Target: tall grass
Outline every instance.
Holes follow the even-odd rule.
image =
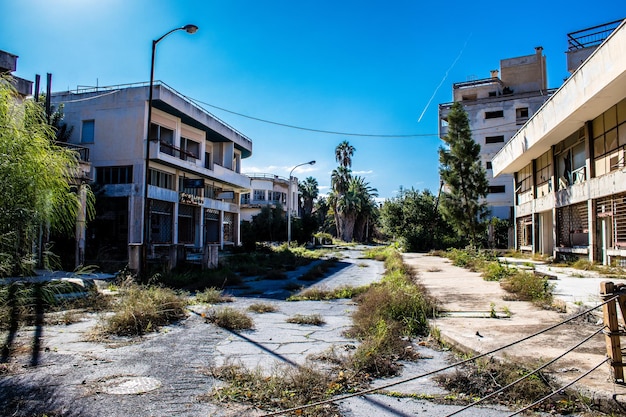
[[[146,286],[132,285],[121,290],[118,300],[114,307],[114,314],[106,318],[101,328],[101,333],[128,336],[134,336],[156,331],[162,326],[178,321],[186,316],[186,308],[187,302],[186,298],[170,289],[153,286]]]
[[[404,336],[426,335],[429,331],[428,318],[433,316],[436,309],[435,301],[426,294],[424,289],[416,283],[414,273],[403,261],[400,253],[391,248],[373,250],[367,255],[379,259],[384,259],[385,267],[385,275],[380,283],[371,285],[368,290],[357,298],[358,308],[353,314],[353,325],[349,334],[362,340],[354,355],[353,364],[358,370],[381,376],[394,374],[397,370],[395,359],[405,357],[412,351],[406,349],[407,345]]]

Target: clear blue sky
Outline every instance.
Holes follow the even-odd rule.
[[[151,42],[173,28],[192,23],[200,27],[195,35],[177,31],[158,44],[155,77],[194,99],[229,110],[273,122],[313,129],[369,135],[417,135],[403,138],[342,135],[308,131],[261,122],[206,106],[208,110],[253,140],[253,156],[243,161],[244,172],[263,172],[286,176],[294,165],[314,159],[318,163],[294,174],[301,179],[311,175],[318,180],[322,194],[328,191],[331,171],[335,168],[334,149],[344,139],[354,145],[353,172],[364,177],[383,199],[395,196],[399,187],[438,190],[437,104],[451,101],[452,82],[489,77],[489,70],[499,68],[500,59],[532,54],[535,46],[543,46],[547,59],[549,87],[559,87],[567,74],[565,66],[566,33],[626,17],[626,9],[613,0],[555,2],[532,0],[522,2],[414,1],[320,0],[315,1],[165,0],[0,0],[0,49],[19,55],[17,75],[34,81],[35,74],[53,73],[53,92],[84,86],[102,86],[149,81]]]

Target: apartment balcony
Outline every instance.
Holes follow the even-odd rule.
[[[85,180],[88,181],[92,180],[91,173],[91,166],[89,148],[75,144],[68,143],[64,142],[56,142],[56,145],[74,151],[78,156],[79,167],[79,171],[75,179]]]
[[[221,182],[241,190],[250,188],[250,178],[229,168],[224,167],[217,163],[213,163],[211,167],[206,167],[204,162],[193,154],[177,147],[163,142],[150,141],[150,149],[151,161],[155,161],[163,164],[192,173],[204,178]]]

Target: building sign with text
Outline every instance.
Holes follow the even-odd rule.
[[[203,205],[204,201],[203,197],[181,192],[179,195],[179,202],[183,204],[198,205]]]

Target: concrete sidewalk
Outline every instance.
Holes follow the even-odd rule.
[[[439,329],[443,340],[462,351],[477,354],[486,353],[526,337],[558,323],[571,316],[581,308],[600,304],[599,282],[608,280],[598,276],[582,278],[562,269],[550,268],[550,273],[557,276],[555,283],[555,297],[567,302],[567,313],[543,310],[528,302],[510,301],[498,282],[485,281],[479,274],[452,265],[448,259],[422,254],[408,253],[403,255],[405,263],[415,268],[419,273],[419,280],[429,293],[439,301],[441,309],[450,313],[432,321],[432,325]],[[581,318],[536,337],[496,353],[495,357],[535,364],[539,361],[545,362],[563,354],[567,350],[595,331],[602,327],[602,322],[597,323],[596,316],[585,319]],[[605,335],[599,334],[579,348],[551,366],[549,373],[564,385],[606,359]],[[575,387],[608,410],[614,410],[623,413],[626,408],[626,387],[613,383],[611,366],[606,364],[578,382]],[[496,311],[499,318],[490,318],[492,309]]]

